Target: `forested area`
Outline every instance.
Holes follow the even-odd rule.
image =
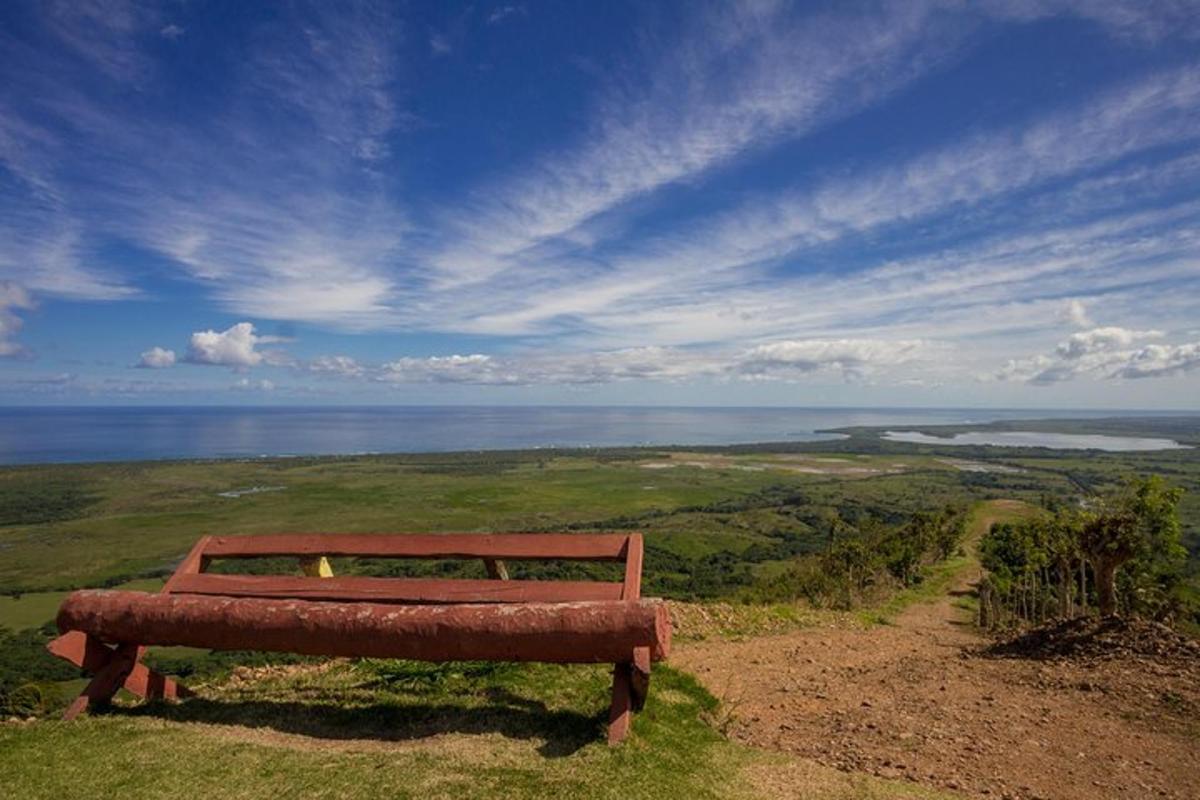
[[[1127,478],[1120,486],[1097,495],[1080,498],[1075,504],[1051,503],[1042,513],[1029,519],[995,525],[980,543],[980,559],[987,573],[979,588],[981,626],[993,628],[1096,613],[1103,616],[1121,613],[1142,615],[1165,621],[1175,621],[1192,615],[1185,590],[1187,552],[1182,543],[1178,506],[1184,493],[1159,477]]]

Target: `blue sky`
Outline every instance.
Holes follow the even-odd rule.
[[[1200,7],[1196,2],[1013,1],[858,3],[452,3],[17,2],[0,3],[0,402],[9,404],[218,403],[577,403],[1198,408],[1200,377]]]

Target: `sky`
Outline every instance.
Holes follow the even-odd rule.
[[[0,403],[9,405],[134,404],[608,404],[1200,409],[1200,1],[1019,0],[783,3],[621,2],[244,3],[195,0],[13,0],[0,4]]]

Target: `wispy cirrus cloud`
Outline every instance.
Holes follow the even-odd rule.
[[[15,341],[15,337],[22,327],[23,321],[16,312],[32,308],[33,304],[28,292],[21,286],[8,282],[0,282],[0,358],[8,358],[21,355],[26,352],[25,348]]]
[[[1040,201],[1056,207],[1059,223],[1113,209],[1114,197],[1137,195],[1134,185],[1153,180],[1159,193],[1178,192],[1200,177],[1200,164],[1192,155],[1129,168],[1126,159],[1165,146],[1194,145],[1200,135],[1200,71],[1187,67],[1137,80],[1051,116],[959,142],[877,169],[757,200],[620,250],[595,277],[565,276],[559,284],[536,290],[517,276],[505,276],[510,292],[490,285],[480,296],[503,311],[472,310],[471,329],[476,332],[533,334],[565,319],[582,319],[589,330],[606,327],[606,316],[623,307],[630,314],[615,313],[611,327],[617,329],[647,309],[677,308],[702,313],[713,295],[744,295],[746,284],[769,282],[771,294],[792,286],[805,295],[826,283],[854,303],[819,304],[821,310],[862,308],[864,281],[883,285],[896,276],[896,267],[886,262],[850,275],[806,269],[804,264],[844,242],[852,242],[879,229],[956,215],[947,225],[978,240],[947,251],[941,267],[961,270],[964,263],[989,261],[991,220],[998,217],[1018,233],[1046,227],[1046,215],[1037,207]],[[1196,219],[1195,209],[1185,204],[1173,219],[1177,252],[1194,254],[1195,240],[1179,222]],[[923,281],[940,286],[928,273],[937,259],[919,259]],[[1024,215],[1008,201],[1017,195],[1034,209]],[[1127,254],[1152,256],[1144,239]],[[1113,221],[1106,220],[1094,233],[1111,238]],[[1135,202],[1128,222],[1139,222],[1141,205]],[[1064,226],[1086,235],[1086,225]],[[1017,237],[1027,245],[1037,233]]]
[[[1089,0],[986,0],[978,7],[1001,18],[1030,21],[1054,17],[1078,17],[1097,23],[1116,37],[1152,42],[1171,36],[1193,39],[1200,38],[1200,21],[1192,0],[1106,0],[1100,3]]]
[[[526,156],[455,177],[464,194],[434,191],[424,201],[406,191],[409,67],[469,70],[466,26],[450,40],[455,58],[430,60],[432,22],[409,27],[390,3],[288,5],[251,18],[235,43],[204,52],[216,86],[176,104],[169,72],[195,60],[203,27],[158,6],[96,0],[82,6],[49,3],[30,15],[38,36],[24,42],[0,28],[0,66],[11,80],[0,86],[0,275],[34,299],[118,300],[178,279],[237,319],[302,321],[336,331],[467,335],[470,346],[421,345],[415,352],[461,353],[370,364],[342,355],[301,362],[272,355],[250,322],[176,342],[180,360],[245,368],[283,362],[305,375],[429,383],[580,384],[635,380],[858,378],[889,373],[887,362],[936,371],[951,366],[921,360],[931,342],[970,342],[991,364],[954,365],[963,373],[998,366],[1015,353],[1043,352],[1043,367],[1093,374],[1079,365],[1103,352],[1129,355],[1111,374],[1163,375],[1190,369],[1184,331],[1196,319],[1187,294],[1199,290],[1200,68],[1186,56],[1144,58],[1154,69],[1117,80],[1106,74],[1035,102],[1015,102],[1008,113],[849,153],[825,146],[831,162],[789,172],[779,157],[801,142],[822,148],[820,133],[871,108],[886,117],[922,80],[956,64],[987,33],[1055,17],[1090,20],[1129,50],[1195,35],[1195,17],[1173,2],[917,3],[796,9],[774,4],[709,7],[680,26],[648,14],[638,22],[641,43],[592,77],[596,95]],[[1130,332],[1162,327],[1165,338],[1100,348],[1073,360],[1052,348],[1064,325],[1092,331],[1092,318],[1111,320]],[[522,12],[499,5],[471,17],[474,31]],[[9,303],[0,334],[10,344],[25,306]],[[412,160],[447,155],[423,142]],[[170,351],[159,347],[143,362],[166,365]],[[131,250],[141,273],[123,267]]]
[[[0,94],[0,162],[18,181],[17,191],[0,193],[0,232],[10,226],[12,236],[0,238],[0,273],[38,292],[92,299],[112,299],[132,295],[133,289],[94,266],[101,243],[114,236],[170,257],[186,278],[203,286],[227,308],[250,315],[356,325],[384,310],[394,291],[394,252],[406,227],[404,215],[384,191],[380,165],[390,157],[388,137],[412,119],[396,103],[398,21],[387,3],[359,3],[334,10],[318,4],[299,13],[286,8],[248,37],[251,50],[222,65],[233,75],[232,90],[219,96],[220,107],[185,113],[156,101],[169,90],[142,40],[162,27],[159,15],[116,0],[73,11],[47,6],[43,47],[13,41],[12,76],[25,90]],[[60,56],[63,47],[111,67],[87,73]],[[114,97],[127,93],[131,82],[148,101],[138,104],[136,120]],[[91,15],[106,15],[111,6],[111,18],[92,41],[80,35]],[[65,173],[73,176],[71,191],[64,190]]]
[[[575,146],[529,164],[477,191],[474,200],[447,214],[449,247],[429,254],[435,283],[451,286],[483,280],[510,269],[527,270],[538,249],[559,239],[588,238],[578,230],[599,215],[666,185],[696,178],[752,150],[787,137],[795,137],[868,106],[920,76],[948,55],[966,29],[963,18],[940,15],[937,3],[918,2],[884,8],[881,16],[846,13],[812,14],[798,20],[769,4],[726,7],[701,14],[682,34],[682,42],[653,57],[643,73],[630,77],[631,88],[614,86],[598,106],[594,125]]]

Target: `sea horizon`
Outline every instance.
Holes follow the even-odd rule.
[[[857,426],[969,425],[1020,419],[1090,419],[1149,416],[1172,417],[1200,414],[1187,410],[959,407],[562,405],[363,405],[122,405],[0,406],[0,464],[15,465],[172,460],[341,456],[479,451],[661,446],[713,446],[786,442],[821,442],[842,438],[829,430]]]

